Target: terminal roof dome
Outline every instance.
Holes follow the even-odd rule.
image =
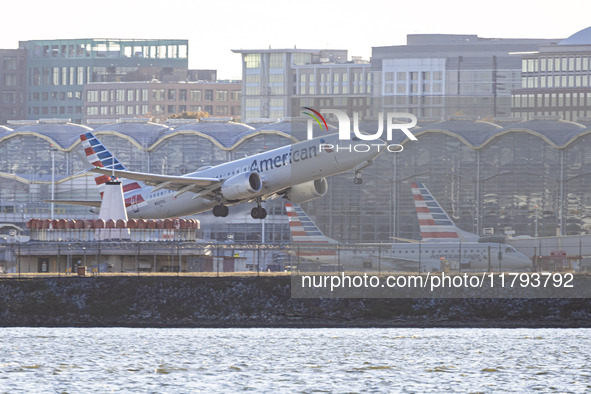
[[[163,134],[169,130],[169,127],[164,125],[150,122],[122,122],[104,125],[95,128],[93,132],[116,132],[131,137],[141,146],[150,146],[160,138]]]
[[[80,135],[92,130],[90,128],[82,125],[64,122],[45,122],[41,121],[40,123],[25,125],[14,129],[13,133],[22,133],[26,132],[35,133],[42,135],[54,141],[58,145],[63,148],[68,148],[78,141]]]
[[[173,129],[168,133],[174,133],[178,132],[191,131],[198,132],[208,136],[219,143],[221,145],[227,148],[231,147],[239,141],[249,135],[255,132],[254,128],[245,124],[238,123],[227,121],[203,121],[195,123],[183,124]]]
[[[591,26],[575,33],[569,37],[559,42],[558,45],[591,45]]]

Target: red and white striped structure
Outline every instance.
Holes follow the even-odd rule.
[[[297,254],[310,260],[314,260],[333,264],[337,262],[337,249],[334,245],[339,242],[326,236],[322,232],[298,204],[290,203],[286,203],[286,209],[289,221],[291,237],[293,246],[299,247]],[[331,248],[323,249],[321,244],[333,246]]]
[[[412,183],[411,187],[419,224],[421,235],[423,241],[435,242],[439,241],[444,242],[455,242],[478,241],[478,236],[464,231],[457,227],[428,190],[422,183]]]
[[[80,136],[81,142],[89,162],[96,167],[103,167],[108,169],[127,170],[101,142],[100,143],[90,131]],[[138,204],[144,201],[141,191],[144,185],[140,182],[134,180],[122,179],[122,188],[124,197],[125,207],[132,205]],[[105,185],[109,180],[110,176],[96,173],[95,180],[102,199],[104,195]]]

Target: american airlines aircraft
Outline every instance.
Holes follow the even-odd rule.
[[[326,177],[351,170],[355,170],[355,179],[360,179],[359,175],[362,169],[370,165],[381,152],[386,143],[380,140],[373,141],[370,149],[366,151],[367,143],[360,149],[354,149],[360,142],[354,138],[344,148],[342,140],[339,149],[326,149],[321,147],[339,145],[338,133],[303,141],[215,166],[200,168],[195,172],[181,176],[174,176],[128,171],[91,132],[80,136],[87,159],[95,167],[90,170],[96,173],[95,180],[101,193],[110,176],[122,178],[122,187],[129,218],[154,219],[187,216],[212,209],[215,217],[227,217],[230,206],[245,202],[254,202],[258,205],[251,210],[251,216],[256,219],[263,219],[268,215],[261,202],[272,198],[284,197],[296,203],[321,197],[327,193]],[[61,200],[52,202],[99,207],[101,201],[85,201]]]
[[[286,203],[294,252],[304,259],[326,264],[339,264],[348,270],[360,271],[370,269],[376,269],[380,263],[382,268],[400,271],[431,271],[440,269],[442,260],[446,260],[464,270],[486,270],[490,268],[497,271],[510,269],[527,270],[532,269],[532,260],[508,244],[485,242],[478,242],[478,235],[466,232],[457,227],[422,183],[412,183],[412,191],[421,231],[422,241],[406,243],[370,244],[358,244],[352,245],[340,244],[335,240],[325,236],[298,204]]]

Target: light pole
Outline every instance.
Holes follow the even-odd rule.
[[[50,151],[52,164],[51,185],[51,197],[52,203],[51,201],[50,208],[51,212],[50,215],[50,219],[53,220],[54,218],[54,202],[53,202],[55,198],[55,153],[56,149],[52,143],[50,146]]]
[[[537,238],[538,236],[538,205],[535,205],[535,228],[534,237]]]

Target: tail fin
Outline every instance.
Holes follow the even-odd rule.
[[[125,166],[118,161],[112,154],[91,132],[80,135],[81,142],[85,152],[87,160],[95,167],[103,167],[109,169],[126,170]],[[145,201],[141,195],[141,189],[145,186],[142,182],[126,179],[122,179],[122,185],[126,206],[130,206],[132,202],[135,204]],[[105,184],[109,179],[109,175],[95,174],[95,181],[99,189],[102,200]]]
[[[298,204],[292,203],[286,203],[286,208],[289,221],[291,235],[293,244],[304,243],[328,243],[335,244],[339,242],[326,236],[322,232]]]
[[[412,183],[411,186],[420,228],[422,241],[457,242],[474,242],[478,241],[478,235],[464,231],[457,227],[428,190],[422,183]]]

